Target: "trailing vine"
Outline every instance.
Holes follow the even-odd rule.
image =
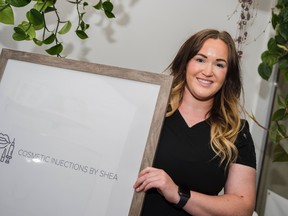
[[[239,7],[240,9],[240,15],[237,24],[237,31],[235,41],[236,45],[237,43],[237,48],[239,57],[243,57],[243,46],[246,42],[248,37],[248,34],[247,27],[253,24],[253,20],[256,16],[257,10],[255,9],[257,4],[257,0],[238,0],[238,3],[236,8],[232,14],[229,18],[230,19],[234,14],[238,13]]]
[[[265,80],[269,80],[272,74],[274,66],[277,66],[277,71],[281,76],[282,82],[288,82],[288,0],[277,0],[275,7],[272,10],[272,16],[271,21],[273,29],[275,34],[270,38],[267,44],[267,48],[261,55],[261,62],[258,67],[258,72],[261,77]],[[284,161],[288,162],[288,129],[287,131],[288,123],[288,93],[287,91],[277,95],[277,106],[275,110],[272,115],[270,130],[269,129],[270,140],[275,144],[273,161]]]
[[[258,67],[258,73],[262,79],[268,81],[272,74],[274,66],[277,65],[278,71],[282,76],[284,82],[288,82],[288,0],[277,0],[274,8],[271,9],[271,19],[268,24],[271,24],[275,34],[270,38],[267,44],[267,48],[261,55],[261,61]],[[253,114],[248,114],[253,121],[259,126],[269,132],[269,138],[275,145],[273,156],[273,160],[279,162],[288,161],[288,152],[285,150],[288,149],[288,132],[287,128],[288,124],[288,92],[282,92],[282,95],[278,94],[277,97],[275,110],[272,114],[270,128],[266,128],[259,123]],[[241,6],[240,16],[238,22],[238,32],[235,41],[238,46],[238,54],[241,58],[243,55],[243,50],[242,52],[243,45],[247,45],[248,32],[247,29],[248,25],[253,24],[253,19],[256,15],[257,10],[255,8],[256,4],[256,0],[239,0],[237,8]],[[236,13],[237,9],[232,13]]]
[[[9,25],[14,25],[14,9],[19,8],[30,7],[26,13],[26,20],[13,27],[14,31],[12,38],[16,41],[20,41],[29,40],[33,41],[36,45],[40,46],[45,45],[49,47],[45,51],[50,55],[55,55],[60,57],[64,47],[63,46],[60,36],[66,34],[71,30],[72,24],[70,20],[63,20],[61,17],[57,7],[57,0],[0,0],[0,22]],[[108,0],[103,1],[101,0],[96,4],[89,3],[88,0],[66,0],[66,3],[74,5],[78,16],[78,21],[75,29],[75,33],[79,38],[83,40],[88,38],[87,30],[91,25],[84,20],[87,7],[91,7],[98,11],[103,11],[106,17],[110,19],[116,17],[113,13],[113,4]],[[56,23],[52,27],[47,25],[47,15],[53,14],[56,19]]]

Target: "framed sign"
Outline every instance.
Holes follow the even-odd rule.
[[[135,216],[140,215],[144,193],[135,193],[133,187],[139,171],[143,168],[152,164],[165,114],[172,83],[172,76],[84,62],[6,49],[2,49],[0,60],[0,171],[1,175],[0,188],[0,214],[7,216],[18,216],[22,215],[37,216],[61,216],[65,215],[74,216],[108,216],[123,215]]]

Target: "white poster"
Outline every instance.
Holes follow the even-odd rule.
[[[128,214],[134,191],[133,186],[138,174],[160,88],[158,85],[71,70],[9,59],[6,66],[0,85],[0,215],[11,216],[80,216],[123,216]]]

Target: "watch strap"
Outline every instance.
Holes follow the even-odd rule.
[[[189,199],[190,197],[190,190],[186,188],[179,186],[178,187],[178,193],[180,197],[180,199],[178,203],[174,205],[177,208],[183,208]]]

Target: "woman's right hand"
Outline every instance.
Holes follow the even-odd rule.
[[[171,178],[164,170],[155,168],[153,167],[148,167],[144,169],[139,173],[138,178],[133,186],[136,191],[137,192],[146,191],[152,188],[156,188],[161,195],[164,196],[167,201],[175,204],[178,203],[178,202],[180,198],[178,194],[178,187]]]

